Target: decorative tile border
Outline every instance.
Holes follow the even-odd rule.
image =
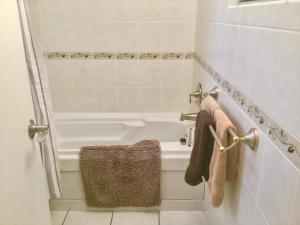
[[[283,128],[277,123],[273,120],[259,107],[253,102],[249,99],[228,81],[220,74],[216,71],[206,62],[197,55],[195,55],[195,61],[200,65],[202,69],[206,71],[208,75],[212,77],[227,94],[246,112],[265,133],[273,142],[278,148],[282,150],[295,165],[299,168],[300,166],[300,143],[287,130]]]
[[[67,59],[74,59],[79,60],[88,59],[93,60],[91,59],[102,60],[190,60],[195,58],[195,53],[191,52],[162,52],[164,53],[155,52],[157,53],[149,52],[136,53],[132,52],[121,52],[117,53],[111,52],[45,52],[44,55],[46,59],[60,60]]]

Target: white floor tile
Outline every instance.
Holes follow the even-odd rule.
[[[110,225],[112,214],[111,212],[94,212],[74,211],[70,211],[65,221],[64,225]]]
[[[153,225],[157,225],[159,224],[158,219],[158,213],[150,212],[115,212],[113,216],[112,225]]]
[[[65,217],[67,213],[67,211],[51,211],[51,213],[52,225],[62,225]]]
[[[204,213],[195,211],[193,212],[173,211],[161,211],[160,216],[160,225],[206,225],[205,219],[203,214]]]

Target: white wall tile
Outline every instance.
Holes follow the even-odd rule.
[[[116,61],[114,60],[95,60],[93,63],[93,72],[95,76],[95,85],[99,87],[115,87],[117,84],[117,74]]]
[[[103,87],[101,88],[97,88],[96,91],[97,110],[99,112],[117,112],[118,110],[118,104],[117,100],[118,92],[117,88],[111,87],[113,88],[107,87]]]
[[[138,88],[119,88],[118,91],[118,106],[120,111],[123,112],[137,112],[138,110],[138,96],[137,91],[138,93]]]
[[[119,52],[127,51],[128,52],[137,52],[138,50],[138,27],[137,23],[117,23],[116,26],[116,51]]]
[[[185,46],[184,42],[185,34],[185,27],[186,23],[176,22],[164,22],[160,24],[161,28],[161,43],[162,51],[166,51],[173,52],[171,51],[180,52],[184,52],[184,48]]]
[[[296,183],[298,175],[298,171],[272,143],[267,142],[265,147],[266,155],[263,162],[262,174],[260,186],[259,191],[258,201],[265,216],[270,225],[282,225],[287,223],[288,221],[292,205]]]
[[[184,74],[186,70],[185,69],[185,65],[186,61],[178,60],[171,60],[167,61],[164,61],[161,66],[161,72],[162,74],[161,79],[162,83],[162,87],[183,87],[184,83],[182,82],[184,82],[183,78],[185,74]]]
[[[78,61],[76,60],[72,60],[69,64],[69,71],[71,74],[73,81],[73,87],[94,87],[96,79],[95,80],[95,75],[93,72],[93,62],[89,60],[82,60]]]
[[[66,33],[65,24],[62,22],[42,22],[41,26],[43,27],[42,34],[42,42],[45,44],[44,49],[47,51],[68,51],[68,48],[66,40]]]
[[[281,28],[283,27],[286,15],[286,3],[283,1],[278,1],[278,3],[276,2],[269,4],[261,5],[259,8],[258,25],[262,27],[268,27]]]
[[[119,87],[137,87],[140,82],[139,81],[140,78],[139,73],[139,62],[134,60],[121,60],[116,63],[117,67],[117,83]]]
[[[116,50],[116,43],[117,35],[116,28],[116,24],[114,23],[100,22],[96,23],[92,23],[92,34],[93,50],[97,52],[115,52]]]
[[[187,0],[164,0],[163,2],[162,0],[160,5],[161,11],[161,20],[166,21],[186,21],[187,17],[187,6],[188,8]]]
[[[92,50],[92,44],[91,27],[91,23],[87,22],[67,22],[66,25],[66,43],[69,48],[70,51],[79,51],[88,52]]]
[[[126,21],[135,21],[137,18],[137,0],[112,0],[114,1],[114,5],[115,15],[117,20]]]
[[[286,28],[299,31],[300,29],[300,16],[299,18],[300,2],[297,0],[289,0],[287,4],[287,10],[285,22],[285,26]]]
[[[269,225],[267,221],[266,220],[266,219],[261,210],[259,207],[257,207],[255,213],[253,223],[253,225]]]
[[[291,214],[290,223],[288,224],[292,225],[296,225],[300,224],[300,217],[299,213],[300,207],[300,189],[299,176],[298,178],[298,182],[294,198],[294,203],[291,210]]]
[[[161,1],[159,0],[139,0],[137,1],[138,15],[138,20],[141,21],[160,21],[161,19]]]
[[[40,2],[41,17],[43,20],[52,21],[50,20],[57,21],[61,20],[60,21],[64,19],[64,13],[63,0],[40,0],[39,2]]]
[[[142,87],[161,87],[161,69],[163,62],[159,60],[146,60],[144,61],[140,61],[139,64],[139,72],[140,80],[139,78],[140,83],[139,86]]]
[[[142,112],[158,112],[160,111],[161,103],[160,101],[161,97],[161,93],[160,88],[141,88],[139,91],[139,111]]]
[[[48,78],[50,87],[54,88],[57,87],[72,87],[73,85],[73,78],[72,74],[70,70],[70,63],[69,61],[57,60],[47,60],[46,62]]]
[[[139,34],[139,48],[140,52],[161,52],[161,32],[160,28],[159,23],[140,23],[138,24]]]

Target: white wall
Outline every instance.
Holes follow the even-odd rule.
[[[53,105],[56,112],[114,112],[123,111],[146,112],[183,111],[188,109],[187,94],[191,91],[193,71],[193,61],[184,57],[194,50],[196,0],[103,0],[99,1],[73,0],[42,0],[36,1],[28,0],[30,7],[30,13],[36,16],[35,23],[39,22],[37,32],[43,44],[44,51],[49,53],[48,55],[55,53],[68,55],[66,60],[56,57],[47,60],[47,68],[51,89]],[[119,59],[93,59],[93,53],[110,53],[116,56],[126,53],[132,53],[136,58],[142,53],[155,53],[162,55],[170,53],[180,53],[181,58],[177,60],[154,59],[150,60],[141,59],[137,60]],[[69,55],[77,53],[89,53],[90,59],[70,59]]]
[[[295,225],[300,224],[299,210],[300,210],[299,157],[296,153],[292,154],[287,153],[287,146],[281,143],[279,139],[269,134],[270,127],[275,127],[283,131],[283,135],[300,150],[299,144],[300,136],[300,78],[299,74],[300,68],[299,60],[300,56],[300,1],[277,1],[260,3],[251,3],[241,6],[234,6],[226,0],[198,0],[196,51],[199,59],[195,67],[195,81],[201,81],[207,91],[215,85],[223,86],[220,101],[224,109],[241,131],[245,132],[252,127],[258,127],[261,139],[260,146],[257,152],[253,152],[245,146],[241,151],[238,180],[227,185],[224,202],[221,208],[217,209],[211,207],[209,201],[209,195],[206,196],[205,213],[209,224],[244,225]],[[248,107],[252,105],[257,106],[258,112],[248,112]],[[264,116],[264,124],[259,123],[259,116]]]

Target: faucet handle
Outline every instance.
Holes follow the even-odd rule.
[[[197,98],[200,103],[202,99],[202,91],[200,90],[201,91],[197,91],[189,94],[189,101],[191,105],[192,101],[192,97],[193,97]]]
[[[202,86],[200,82],[197,86],[197,88],[195,92],[189,94],[189,101],[191,105],[192,101],[192,97],[198,98],[196,99],[201,103],[203,95],[202,88]]]

